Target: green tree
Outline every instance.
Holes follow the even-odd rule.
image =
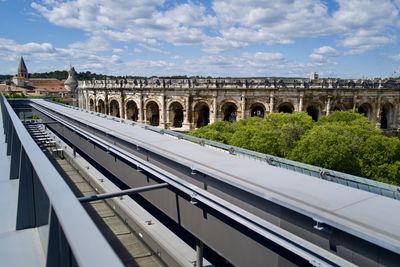
[[[335,123],[329,124],[317,126],[310,130],[291,152],[289,158],[293,160],[302,162],[355,175],[361,175],[361,167],[358,158],[358,152],[362,146],[363,142],[363,138],[358,136],[358,132],[363,131],[360,129],[354,130],[354,126],[347,126]]]
[[[212,124],[198,129],[190,133],[193,135],[197,137],[216,141],[226,144],[228,144],[230,139],[236,128],[236,124],[225,121],[219,121]]]
[[[400,139],[388,137],[381,135],[372,135],[366,140],[361,149],[360,154],[360,162],[362,169],[362,176],[377,180],[382,182],[394,184],[400,184]]]

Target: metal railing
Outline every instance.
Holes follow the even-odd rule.
[[[288,231],[277,226],[215,195],[196,186],[142,158],[138,157],[110,142],[105,140],[90,131],[92,126],[84,127],[75,125],[70,120],[76,122],[76,119],[71,118],[56,111],[50,111],[45,107],[35,104],[31,106],[48,117],[53,121],[56,121],[76,134],[103,150],[119,159],[132,165],[137,171],[154,178],[165,183],[176,192],[185,197],[190,204],[195,206],[200,203],[205,206],[230,219],[242,227],[258,234],[277,245],[282,247],[308,261],[313,265],[318,266],[353,266],[353,264],[342,258],[321,248],[306,240],[296,236]],[[115,117],[108,117],[115,121]],[[161,183],[156,186],[164,186]]]
[[[46,254],[46,266],[123,266],[120,260],[95,225],[68,186],[60,175],[34,141],[4,96],[0,92],[0,101],[2,118],[7,149],[7,155],[11,156],[10,179],[19,179],[19,186],[16,230],[39,227],[39,232],[44,250]]]
[[[163,129],[145,124],[117,118],[110,115],[102,114],[109,119],[122,121],[162,134],[166,134],[181,139],[222,150],[236,155],[253,159],[263,161],[267,164],[305,174],[317,178],[322,179],[358,189],[395,199],[400,200],[400,187],[393,185],[380,182],[374,180],[356,176],[328,169],[286,159],[258,152],[213,141],[166,129]],[[80,108],[64,105],[64,106],[75,109],[84,110]],[[88,111],[94,114],[101,114],[93,111]]]

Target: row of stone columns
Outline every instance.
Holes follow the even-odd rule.
[[[196,122],[196,118],[190,119],[191,111],[195,117],[194,107],[189,95],[186,95],[182,104],[183,119],[182,124],[184,127],[190,129],[192,121],[193,127]],[[166,96],[164,92],[159,99],[159,125],[162,127],[169,127],[170,125],[170,112],[166,106]],[[224,114],[218,115],[218,92],[213,91],[211,105],[208,101],[209,113],[209,122],[212,123],[218,120]],[[148,120],[147,116],[149,111],[144,106],[143,96],[140,92],[139,98],[136,100],[138,111],[138,121],[144,123]],[[243,92],[242,92],[240,103],[234,103],[236,107],[237,112],[240,113],[238,119],[242,119],[248,116],[251,113],[246,113],[246,105],[248,100]],[[380,124],[382,108],[380,96],[375,103],[375,106],[371,106],[371,113],[374,120]],[[315,107],[319,112],[318,116],[331,114],[332,99],[329,95],[323,105]],[[268,108],[268,113],[273,113],[276,108],[275,96],[275,92],[270,92],[269,103],[264,103],[264,110],[266,115]],[[121,101],[118,101],[119,105],[119,113],[121,117],[127,119],[128,117],[128,113],[125,105],[126,95],[121,91],[120,95]],[[304,93],[300,92],[297,104],[292,105],[293,111],[304,112],[305,104]],[[82,100],[79,101],[80,105],[84,106],[88,108],[90,105],[90,98],[87,90],[79,93]],[[104,103],[106,114],[110,114],[110,110],[107,91],[106,90]],[[395,105],[393,119],[396,124],[399,119],[395,116],[399,116],[398,109]],[[352,108],[353,112],[357,112],[357,99],[353,98]],[[94,106],[95,111],[99,111],[97,101],[95,101]],[[94,90],[93,96],[97,96],[96,90]]]

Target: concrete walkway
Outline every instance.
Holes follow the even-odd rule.
[[[40,242],[37,228],[16,231],[16,221],[18,192],[19,180],[9,180],[10,164],[10,157],[6,155],[7,145],[5,139],[3,127],[3,123],[0,109],[0,212],[0,266],[16,267],[31,266],[45,266],[45,260],[43,250]]]

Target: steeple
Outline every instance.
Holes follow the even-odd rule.
[[[23,77],[27,79],[28,77],[28,71],[24,61],[23,57],[21,56],[18,68],[18,72],[17,76],[19,77]]]

